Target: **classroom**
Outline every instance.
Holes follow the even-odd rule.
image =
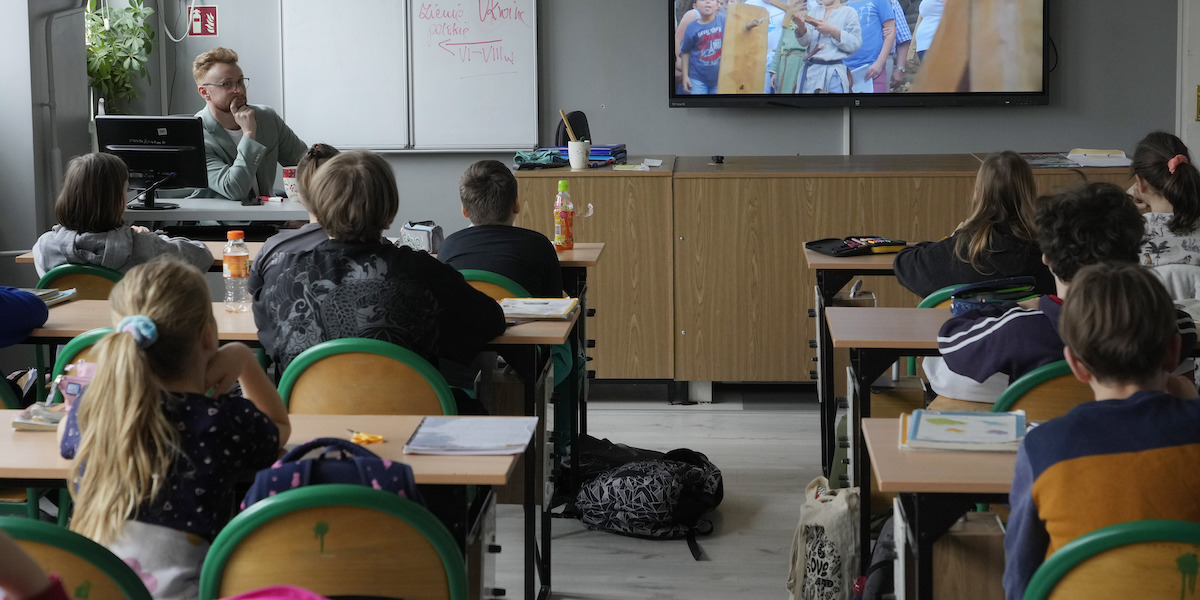
[[[727,486],[735,486],[718,512],[726,533],[741,526],[761,537],[732,550],[716,535],[706,548],[714,562],[694,564],[676,543],[619,538],[597,542],[581,525],[555,522],[555,595],[562,597],[786,597],[787,554],[806,483],[822,471],[820,428],[808,339],[817,337],[813,319],[789,316],[794,349],[761,362],[698,348],[710,326],[708,344],[722,331],[704,318],[706,307],[680,295],[683,289],[738,287],[738,280],[707,281],[696,271],[681,277],[681,264],[697,254],[687,246],[701,235],[736,245],[751,245],[761,227],[747,197],[747,211],[734,204],[686,205],[679,200],[728,192],[704,179],[710,156],[783,164],[780,171],[794,171],[807,158],[936,155],[983,157],[995,151],[1058,152],[1076,148],[1114,148],[1130,153],[1146,132],[1171,131],[1191,145],[1200,143],[1193,82],[1200,74],[1191,55],[1200,44],[1200,15],[1188,0],[1128,4],[1109,0],[1053,3],[1047,28],[1055,47],[1049,105],[846,108],[735,107],[670,108],[665,77],[671,60],[663,41],[670,26],[667,0],[528,0],[536,4],[536,107],[530,139],[536,146],[552,144],[561,110],[585,112],[596,143],[626,143],[631,156],[663,157],[675,172],[636,179],[636,193],[593,176],[571,180],[576,207],[595,206],[594,227],[622,232],[607,243],[592,286],[598,291],[591,433],[635,446],[668,449],[682,445],[706,452],[725,471]],[[55,223],[53,207],[67,159],[89,151],[87,113],[65,107],[87,105],[87,89],[63,82],[86,82],[81,42],[69,38],[69,27],[82,26],[81,0],[0,0],[7,18],[0,21],[0,45],[9,64],[0,94],[0,124],[6,142],[0,153],[0,196],[5,197],[5,219],[0,220],[0,282],[30,288],[37,280],[32,268],[12,261]],[[195,4],[219,7],[221,35],[172,41],[159,29],[143,93],[128,112],[135,114],[191,114],[203,107],[189,72],[193,56],[216,45],[236,49],[250,86],[250,102],[283,105],[281,7],[280,0],[205,1]],[[467,164],[487,158],[511,164],[516,148],[475,150],[383,150],[401,191],[393,237],[405,220],[434,220],[449,235],[471,224],[460,212],[458,182]],[[550,171],[517,174],[527,211],[516,224],[542,231],[552,229],[549,209],[558,175]],[[504,505],[498,528],[514,545],[499,558],[497,579],[511,596],[521,593],[520,512]],[[920,197],[889,213],[931,237],[966,217],[965,205],[957,214],[928,214]],[[785,260],[779,302],[794,294],[812,306],[811,274],[799,256]],[[609,259],[647,269],[628,273],[643,286],[618,302],[602,295],[621,276],[602,267]],[[619,557],[601,565],[610,572],[644,568],[607,590],[603,574],[589,574],[588,544]],[[889,277],[866,278],[889,306],[914,306]],[[189,2],[145,0],[161,18],[180,24]],[[781,344],[756,332],[721,351]],[[328,111],[328,121],[362,109],[352,96]],[[27,350],[0,348],[0,365],[26,361]],[[429,2],[431,15],[461,5],[474,12],[476,2]],[[835,197],[814,205],[848,223]],[[328,77],[318,69],[304,73],[313,89],[322,89]],[[310,42],[336,61],[338,50],[316,35]],[[665,406],[668,390],[671,399],[694,397],[700,406]],[[367,69],[387,69],[391,58],[380,54]],[[657,257],[632,257],[630,248],[653,248]],[[887,235],[890,231],[848,231],[828,235]],[[957,185],[974,179],[974,167],[963,167]],[[461,116],[454,127],[488,127]],[[713,263],[714,272],[736,272],[740,267]],[[777,187],[749,185],[751,192],[769,194]],[[497,10],[529,2],[493,2]],[[709,246],[704,257],[720,257],[723,250]],[[209,287],[222,285],[219,276],[208,275]],[[296,131],[308,143],[324,141]],[[579,219],[582,236],[591,222]]]

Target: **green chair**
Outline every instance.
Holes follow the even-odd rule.
[[[1096,399],[1089,385],[1077,380],[1064,359],[1040,366],[1012,382],[999,397],[992,407],[992,412],[1002,412],[1020,409],[1025,410],[1027,422],[1042,422],[1063,415],[1076,405]]]
[[[126,563],[102,546],[83,536],[60,527],[34,520],[8,517],[0,519],[0,527],[17,541],[18,545],[48,572],[59,573],[68,596],[93,600],[123,599],[138,600],[151,600],[151,596],[139,577]]]
[[[1086,534],[1065,545],[1045,560],[1035,573],[1026,588],[1023,600],[1041,600],[1051,598],[1124,598],[1170,599],[1195,597],[1197,572],[1200,567],[1200,523],[1170,520],[1144,520],[1116,524]]]
[[[96,265],[86,264],[64,264],[50,270],[37,282],[36,289],[43,289],[57,288],[62,289],[76,288],[76,298],[83,299],[107,300],[112,287],[123,278],[123,273],[112,269]]]
[[[507,297],[529,297],[533,296],[524,287],[509,278],[490,271],[471,269],[466,269],[458,271],[471,286],[498,301]]]
[[[918,304],[917,308],[948,308],[954,291],[966,284],[956,284],[947,286],[933,292],[927,296]],[[907,372],[909,377],[916,376],[916,358],[911,356],[907,358]]]
[[[343,338],[323,342],[303,352],[290,363],[281,377],[279,393],[290,412],[300,414],[374,414],[457,415],[457,408],[452,391],[438,370],[415,352],[385,341],[363,338]]]
[[[97,265],[68,263],[55,267],[42,276],[35,287],[39,289],[76,289],[76,299],[107,300],[112,289],[123,276],[121,272]],[[46,372],[45,350],[39,344],[35,349],[35,361],[39,375]],[[46,390],[44,386],[38,386],[38,400],[43,401],[46,397]]]
[[[213,600],[272,585],[286,584],[299,586],[325,596],[359,596],[401,598],[409,600],[467,600],[468,585],[464,555],[446,527],[423,506],[394,494],[357,485],[325,484],[289,490],[259,502],[234,518],[215,539],[204,562],[200,579],[200,600]]]

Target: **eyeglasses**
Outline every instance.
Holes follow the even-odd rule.
[[[232,81],[217,83],[205,83],[200,85],[209,86],[214,86],[223,88],[227,90],[239,87],[245,90],[250,78],[240,78],[239,79]]]

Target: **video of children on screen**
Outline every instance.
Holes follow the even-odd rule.
[[[996,17],[992,34],[1016,42],[1003,45],[1011,55],[994,57],[988,65],[976,65],[976,71],[988,71],[987,79],[969,72],[967,56],[970,47],[948,35],[937,36],[946,0],[675,0],[675,89],[677,94],[786,94],[993,91],[1032,91],[1041,82],[1041,9],[1031,8],[1029,15],[1036,21],[1035,26],[1006,27],[1004,18]]]

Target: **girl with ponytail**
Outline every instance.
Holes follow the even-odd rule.
[[[74,404],[60,429],[63,456],[74,459],[72,473],[75,508],[71,529],[105,545],[137,570],[155,598],[197,597],[199,570],[209,543],[232,516],[234,485],[239,474],[271,465],[290,434],[289,418],[277,392],[249,348],[238,342],[219,347],[207,284],[200,270],[174,259],[163,258],[132,268],[114,288],[109,299],[116,331],[96,343],[96,372],[85,394]],[[240,382],[242,395],[228,394]]]
[[[1137,206],[1144,214],[1147,224],[1147,240],[1142,249],[1142,263],[1149,266],[1176,264],[1200,265],[1200,172],[1192,162],[1187,148],[1179,138],[1167,132],[1152,132],[1139,142],[1132,157],[1132,169],[1135,181],[1128,191]]]

